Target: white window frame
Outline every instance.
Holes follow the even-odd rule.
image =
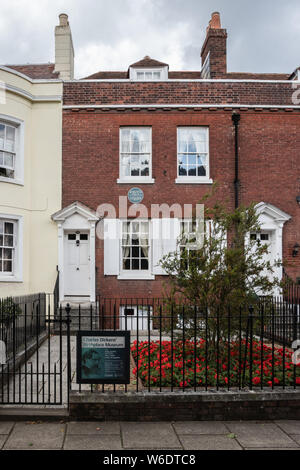
[[[14,127],[16,130],[15,150],[14,165],[14,178],[4,177],[6,176],[0,176],[0,182],[10,183],[20,185],[24,185],[24,121],[11,116],[0,114],[0,124],[8,125]]]
[[[14,228],[15,244],[14,251],[13,270],[12,274],[9,274],[0,272],[0,282],[23,282],[23,217],[21,216],[10,214],[4,214],[0,213],[0,219],[5,221],[14,223]]]
[[[177,171],[177,177],[175,181],[178,184],[212,184],[213,180],[210,177],[210,163],[209,140],[209,127],[205,126],[177,126],[177,155],[176,159]],[[185,176],[179,175],[179,133],[180,129],[194,129],[200,128],[206,130],[207,148],[207,159],[206,172],[206,176]]]
[[[152,177],[152,126],[121,126],[119,130],[119,178],[116,183],[123,184],[130,184],[134,183],[141,184],[152,184],[156,181]],[[122,130],[129,129],[145,129],[145,128],[149,129],[150,133],[149,141],[150,141],[149,169],[149,176],[132,176],[124,177],[122,174],[122,139],[121,141]]]
[[[156,278],[152,273],[152,227],[151,220],[147,219],[120,219],[121,228],[120,235],[120,240],[119,244],[120,250],[120,266],[119,270],[120,274],[119,273],[118,279],[123,280],[153,280]],[[123,230],[123,223],[129,222],[131,223],[136,222],[148,222],[149,230],[148,266],[148,270],[123,270],[123,254],[122,250]]]
[[[152,67],[147,68],[143,67],[139,68],[131,67],[130,70],[130,79],[136,81],[145,82],[166,81],[168,78],[168,69],[167,65],[162,67]],[[156,78],[148,79],[145,78],[145,74],[151,72],[152,74],[152,78],[155,72],[159,72],[160,74],[160,78]],[[137,77],[139,73],[144,73],[144,78],[142,79]]]

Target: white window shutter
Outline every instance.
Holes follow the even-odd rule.
[[[120,244],[121,224],[120,220],[116,219],[105,219],[104,222],[104,275],[116,275],[116,276],[120,274]]]
[[[221,239],[222,237],[222,241],[221,245],[223,251],[224,250],[227,248],[227,232],[224,234],[220,232],[218,232],[218,228],[217,223],[212,220],[211,220],[207,222],[207,226],[206,229],[208,234],[209,232],[212,237]]]
[[[178,219],[169,219],[166,218],[162,219],[152,219],[152,239],[153,261],[153,274],[158,275],[166,275],[166,274],[162,267],[158,264],[162,257],[168,254],[177,250],[177,246],[178,238],[180,234],[180,223]]]

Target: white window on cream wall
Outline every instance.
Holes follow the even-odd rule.
[[[0,214],[0,282],[22,282],[22,260],[23,252],[22,254],[23,238],[23,223],[21,216]]]
[[[210,173],[209,150],[209,131],[208,127],[198,127],[178,127],[177,132],[177,176],[176,183],[201,184],[211,184]]]
[[[0,115],[0,182],[5,182],[19,184],[24,184],[24,141],[23,122],[15,118],[7,116]]]
[[[120,127],[120,177],[118,180],[119,183],[153,183],[152,174],[152,131],[151,127]]]

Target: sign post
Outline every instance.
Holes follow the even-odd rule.
[[[130,384],[130,331],[79,331],[77,334],[77,383],[84,384]]]

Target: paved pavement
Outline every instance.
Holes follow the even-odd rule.
[[[149,450],[244,450],[252,449],[283,450],[300,450],[300,421],[249,422],[164,422],[160,423],[114,422],[40,422],[12,422],[0,421],[0,449],[5,450],[105,450],[136,450],[140,449]]]

